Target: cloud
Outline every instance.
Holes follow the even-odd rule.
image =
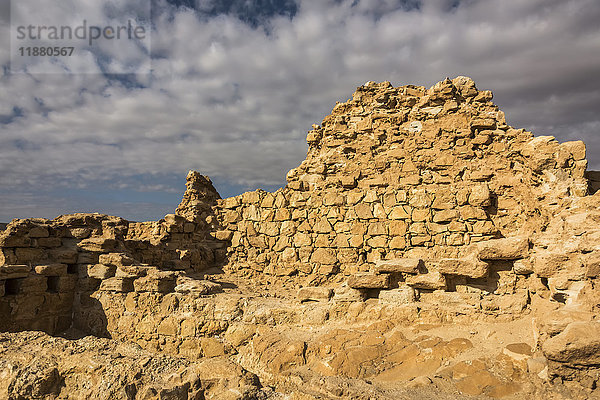
[[[148,202],[170,187],[164,176],[184,176],[188,169],[196,169],[229,186],[248,188],[283,185],[286,172],[300,163],[306,152],[304,137],[312,123],[319,123],[337,102],[348,99],[356,86],[370,80],[390,80],[394,85],[417,84],[429,86],[447,76],[468,75],[475,79],[480,89],[491,89],[512,126],[533,129],[535,134],[553,134],[561,140],[585,139],[592,167],[600,169],[600,142],[597,138],[600,103],[600,3],[594,0],[545,0],[492,2],[473,0],[394,1],[390,0],[322,1],[275,2],[231,3],[231,7],[217,10],[215,2],[198,2],[187,7],[158,0],[155,7],[155,29],[152,33],[153,74],[117,79],[101,74],[4,74],[0,79],[0,133],[0,184],[7,193],[37,193],[46,187],[112,190],[116,187],[147,194]],[[0,220],[25,215],[18,195],[1,203]],[[132,208],[112,206],[105,200],[93,204],[127,217]],[[23,198],[33,207],[54,203],[34,196]],[[10,58],[7,49],[0,49],[0,60],[4,66]],[[47,217],[59,212],[59,208],[44,206]],[[161,217],[148,210],[147,219]]]

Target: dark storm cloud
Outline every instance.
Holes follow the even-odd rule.
[[[348,99],[356,86],[370,80],[430,86],[448,76],[466,75],[474,78],[480,89],[493,89],[496,101],[514,127],[531,129],[537,135],[555,135],[560,141],[585,139],[592,168],[600,169],[600,26],[600,3],[595,0],[502,0],[434,0],[412,1],[374,0],[274,1],[155,2],[155,31],[152,36],[153,76],[137,76],[135,80],[97,75],[2,75],[0,81],[0,185],[5,191],[0,204],[0,221],[36,208],[49,217],[61,210],[55,192],[35,197],[47,188],[89,190],[90,204],[126,217],[134,211],[126,204],[158,202],[158,194],[183,192],[183,182],[172,177],[184,177],[188,169],[196,169],[230,188],[276,187],[283,184],[286,172],[300,163],[306,153],[305,134],[313,122],[318,124],[337,102]],[[106,198],[98,199],[93,192],[120,190],[130,193],[118,201],[121,212]],[[146,211],[148,218],[158,218],[165,208],[161,206]],[[8,58],[7,49],[0,48],[0,60],[4,66]],[[26,193],[27,206],[18,200],[20,192]],[[143,219],[136,210],[135,219]]]

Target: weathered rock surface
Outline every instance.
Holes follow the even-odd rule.
[[[226,358],[211,358],[197,362],[144,351],[134,344],[127,344],[91,337],[74,340],[68,340],[34,332],[0,334],[0,377],[0,398],[9,400],[34,399],[170,399],[177,400],[200,399],[261,399],[261,391],[257,377]]]

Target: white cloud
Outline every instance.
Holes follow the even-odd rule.
[[[494,90],[497,102],[515,127],[535,128],[534,134],[555,134],[562,140],[582,138],[589,142],[588,158],[600,168],[600,142],[596,139],[600,101],[600,34],[600,3],[594,0],[562,1],[539,0],[465,1],[452,10],[452,1],[424,1],[420,10],[405,11],[397,1],[362,1],[352,8],[352,1],[301,1],[295,18],[275,17],[270,22],[269,32],[252,28],[233,17],[198,18],[191,9],[171,9],[158,19],[152,37],[153,52],[162,57],[153,60],[154,75],[142,78],[145,88],[127,88],[100,75],[8,75],[0,79],[0,114],[11,115],[16,106],[24,115],[0,127],[0,184],[7,190],[36,190],[44,185],[95,185],[110,180],[142,191],[132,176],[164,173],[184,175],[189,168],[235,184],[255,186],[283,183],[286,171],[298,165],[305,153],[304,133],[328,114],[336,102],[348,99],[355,87],[369,80],[390,80],[394,85],[413,84],[431,85],[447,76],[468,75],[474,78],[480,88]],[[0,215],[11,215],[12,202],[2,204]],[[4,50],[0,55],[5,63],[8,55]]]

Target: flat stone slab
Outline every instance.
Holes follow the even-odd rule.
[[[87,269],[87,274],[90,278],[101,279],[107,279],[115,276],[116,271],[116,267],[111,265],[99,264],[89,265]]]
[[[425,274],[413,275],[406,277],[406,284],[414,288],[430,290],[446,290],[446,279],[440,272],[435,271]]]
[[[112,277],[114,278],[109,278],[102,281],[99,290],[103,291],[122,292],[132,292],[134,288],[133,283],[131,278],[122,278]]]
[[[298,290],[297,296],[300,302],[309,301],[323,301],[327,302],[331,297],[333,293],[333,289],[322,287],[303,287]]]
[[[351,276],[348,280],[348,286],[355,289],[388,289],[390,286],[390,279],[389,275],[383,274],[373,274],[368,273],[364,274],[358,274]]]
[[[544,355],[551,360],[567,364],[571,366],[581,366],[596,365],[600,364],[600,323],[593,321],[591,322],[573,322],[568,325],[563,332],[550,338],[543,343],[542,348]]]
[[[49,276],[62,276],[67,275],[67,270],[68,268],[66,264],[56,263],[57,264],[39,265],[34,267],[36,273],[40,275]]]
[[[6,279],[23,278],[28,276],[32,268],[27,265],[4,265],[0,267],[0,279]]]
[[[443,274],[451,275],[464,276],[477,279],[478,278],[487,277],[489,270],[489,264],[474,257],[467,259],[450,258],[442,259],[438,262],[438,271]]]
[[[400,258],[402,259],[385,260],[381,260],[377,261],[373,271],[378,274],[387,273],[404,273],[415,274],[419,273],[419,269],[424,266],[423,260],[416,258]]]
[[[510,238],[494,239],[478,243],[477,247],[479,259],[484,260],[513,260],[527,257],[529,252],[529,239],[522,237],[514,237]]]
[[[396,304],[407,304],[411,303],[415,301],[415,292],[413,288],[408,286],[389,290],[384,290],[380,292],[379,296],[379,300],[381,303]]]

